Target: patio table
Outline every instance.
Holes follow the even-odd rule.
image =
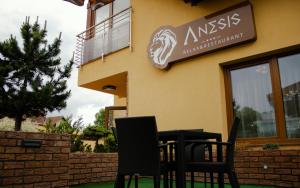
[[[202,129],[196,129],[192,130],[175,130],[161,131],[158,133],[159,139],[160,141],[165,142],[172,141],[176,141],[176,145],[177,149],[175,150],[176,166],[176,187],[179,188],[184,188],[186,187],[185,182],[185,170],[184,157],[185,149],[184,145],[185,145],[184,141],[187,140],[197,140],[214,139],[218,142],[222,142],[222,138],[221,134],[217,133],[205,132],[204,133]],[[218,145],[217,150],[217,161],[220,162],[222,161],[222,147]],[[218,181],[219,187],[224,187],[224,180],[223,175],[222,173],[218,173]]]

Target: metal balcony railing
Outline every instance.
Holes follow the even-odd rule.
[[[76,46],[74,59],[75,63],[81,65],[95,59],[101,57],[103,61],[104,55],[114,52],[126,47],[131,47],[131,7],[130,7],[114,15],[91,27],[79,34],[77,36]]]

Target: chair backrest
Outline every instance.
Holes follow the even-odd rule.
[[[146,117],[137,117],[121,118],[115,119],[117,131],[118,147],[118,163],[119,161],[118,171],[120,174],[127,175],[139,174],[143,176],[153,176],[159,174],[160,166],[160,150],[158,146],[158,139],[156,122],[154,116],[148,116]]]
[[[235,116],[233,123],[231,127],[231,130],[228,138],[228,142],[231,144],[227,146],[226,153],[226,162],[229,166],[233,167],[234,163],[234,158],[235,144],[237,136],[237,131],[240,124],[240,119],[236,117]]]
[[[118,145],[117,132],[116,127],[111,127],[112,132],[115,140]]]
[[[184,157],[185,155],[185,160],[189,162],[201,162],[205,160],[205,145],[201,144],[200,144],[190,143],[192,144],[185,145],[185,152]]]

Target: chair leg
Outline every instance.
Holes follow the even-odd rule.
[[[138,188],[138,177],[139,176],[135,175],[135,188]]]
[[[206,174],[206,172],[204,172],[204,184],[205,188],[207,187]]]
[[[173,147],[175,146],[171,145],[170,144],[169,151],[169,160],[171,164],[172,164],[174,160],[173,159],[174,155],[173,157],[173,150],[174,148]],[[173,172],[171,169],[170,174],[170,181],[169,182],[170,188],[173,188]]]
[[[214,176],[213,172],[210,172],[210,183],[212,188],[214,187]]]
[[[191,188],[194,188],[194,184],[195,180],[194,176],[194,172],[191,172]]]
[[[168,172],[166,171],[163,175],[163,180],[164,188],[168,188],[169,187],[168,180]]]
[[[154,188],[160,188],[160,176],[158,175],[159,176],[155,176],[153,177],[154,183]]]
[[[131,181],[132,179],[132,175],[130,175],[129,178],[127,185],[127,188],[130,188]]]
[[[239,188],[240,187],[237,179],[236,173],[233,171],[229,171],[228,174],[228,178],[230,182],[232,188]]]
[[[208,147],[209,157],[209,161],[212,162],[213,160],[212,146],[210,145],[208,146],[206,147]],[[212,172],[210,172],[210,183],[212,188],[214,187],[214,176]]]
[[[173,188],[173,171],[170,171],[170,178],[169,182],[170,188]]]
[[[115,188],[125,188],[125,179],[123,175],[120,175],[118,172],[116,179],[115,186],[114,184]]]
[[[168,188],[168,171],[166,170],[163,174],[163,184],[164,188]],[[163,149],[163,160],[167,165],[168,161],[168,149],[169,148],[165,147]],[[166,144],[167,142],[165,141],[162,143]]]

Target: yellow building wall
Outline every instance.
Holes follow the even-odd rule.
[[[122,97],[114,96],[114,106],[127,106],[127,98],[126,97]]]
[[[39,132],[39,131],[44,129],[43,127],[38,125],[36,122],[32,122],[30,118],[27,118],[27,119],[23,121],[21,127],[21,131],[26,132]],[[14,131],[15,129],[15,120],[7,117],[3,117],[5,118],[0,119],[0,131]]]
[[[133,52],[128,48],[107,56],[103,62],[99,59],[80,68],[79,75],[79,85],[84,87],[89,83],[121,72],[128,71],[127,86],[128,116],[151,115],[156,115],[159,130],[201,128],[207,131],[220,132],[227,136],[227,122],[224,85],[224,75],[220,64],[231,62],[239,62],[246,59],[256,58],[284,48],[300,45],[300,26],[299,22],[300,16],[300,1],[292,0],[252,0],[257,36],[257,41],[221,50],[175,64],[168,70],[160,70],[154,67],[148,58],[147,49],[151,35],[159,27],[165,25],[178,26],[202,17],[241,2],[237,0],[215,0],[203,1],[197,6],[186,5],[183,0],[132,0],[131,4],[133,8],[132,23],[132,40]]]
[[[114,106],[127,106],[127,98],[125,97],[119,98],[121,97],[115,96],[114,97]],[[127,117],[127,110],[114,110],[113,113],[113,117],[116,118]]]

